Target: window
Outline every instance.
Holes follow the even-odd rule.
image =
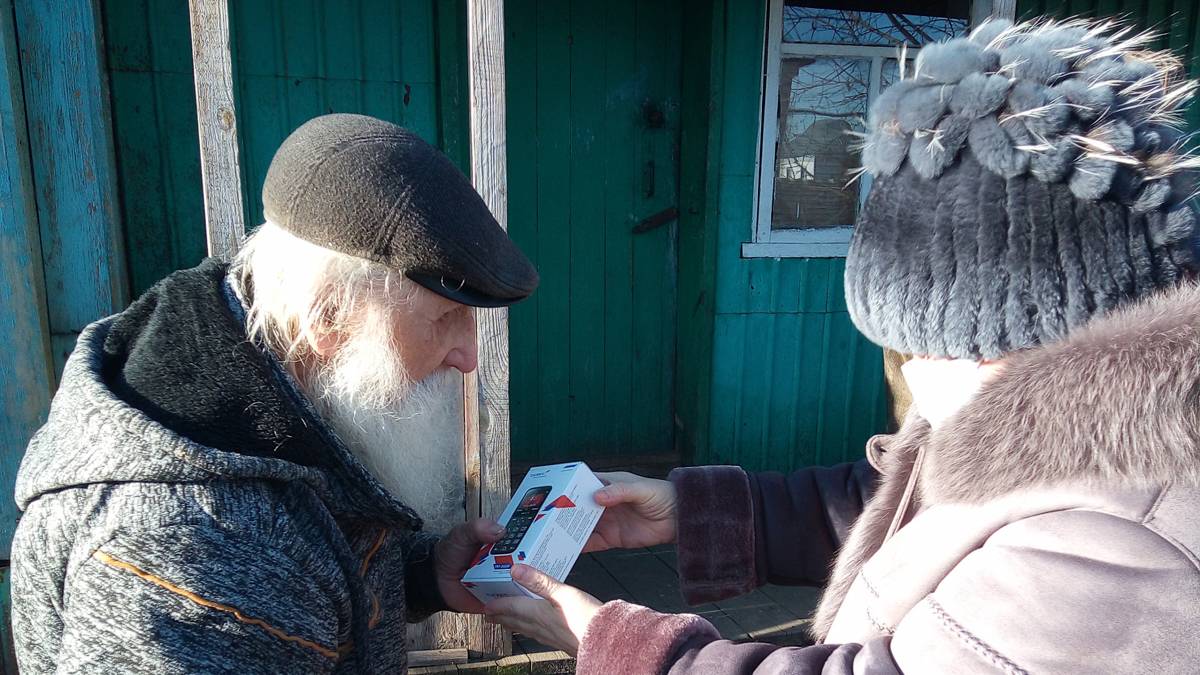
[[[869,103],[879,91],[900,77],[900,45],[906,46],[904,67],[910,67],[920,46],[967,33],[970,1],[827,2],[771,0],[764,63],[763,109],[753,241],[742,244],[743,257],[834,257],[846,255],[855,219],[870,187],[870,176],[854,177],[860,163],[858,147]]]

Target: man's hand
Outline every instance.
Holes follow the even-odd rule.
[[[575,588],[559,582],[530,566],[519,564],[512,568],[512,576],[519,584],[544,599],[510,597],[493,600],[483,609],[489,623],[499,623],[512,630],[532,638],[541,643],[575,655],[588,626],[602,605],[596,598]]]
[[[675,488],[669,481],[645,478],[626,472],[596,474],[608,486],[595,492],[595,502],[607,508],[585,546],[584,552],[602,551],[613,548],[639,548],[674,542],[676,538],[677,517]]]
[[[483,612],[483,604],[461,585],[461,578],[473,561],[482,546],[493,543],[503,535],[504,529],[494,521],[483,517],[455,527],[436,544],[434,555],[435,569],[439,591],[449,607],[456,612],[479,613]]]

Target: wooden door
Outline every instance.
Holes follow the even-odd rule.
[[[533,298],[512,308],[510,323],[512,452],[514,464],[573,459],[625,458],[670,453],[673,445],[676,239],[678,191],[681,2],[653,0],[513,0],[506,3],[509,217],[510,233],[537,264],[543,282]]]

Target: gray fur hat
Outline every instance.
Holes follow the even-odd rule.
[[[858,329],[877,344],[908,354],[994,360],[1005,353],[1061,338],[1071,328],[1126,301],[1173,284],[1196,270],[1197,219],[1193,203],[1194,173],[1200,162],[1185,152],[1180,115],[1197,86],[1184,78],[1181,61],[1167,53],[1142,51],[1152,37],[1107,23],[990,21],[969,36],[927,46],[918,54],[913,72],[883,92],[870,107],[862,164],[875,180],[857,223],[846,265],[846,295],[850,314]]]
[[[498,223],[466,177],[444,155],[409,130],[377,118],[351,114],[330,114],[311,119],[293,132],[278,149],[267,172],[262,194],[266,218],[294,235],[320,246],[387,265],[432,291],[466,305],[485,307],[508,306],[530,295],[538,284],[538,273]]]

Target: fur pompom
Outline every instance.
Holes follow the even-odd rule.
[[[919,88],[916,82],[912,80],[900,80],[881,92],[872,104],[868,114],[868,123],[870,127],[877,128],[885,125],[897,119],[901,99],[910,91]]]
[[[1098,200],[1104,197],[1108,192],[1115,174],[1117,166],[1114,162],[1085,156],[1075,162],[1075,169],[1070,178],[1069,185],[1072,192],[1077,198],[1087,200]]]
[[[896,173],[903,162],[908,150],[909,141],[906,135],[879,130],[870,135],[862,151],[862,161],[865,169],[876,176],[888,176]]]
[[[984,167],[1006,178],[1010,178],[1024,173],[1028,166],[1029,154],[1018,150],[1013,147],[1009,136],[994,118],[986,117],[973,121],[968,134],[968,141],[974,155]]]
[[[930,85],[912,89],[906,93],[900,101],[897,117],[901,130],[908,134],[920,129],[932,129],[946,112],[948,100],[953,92],[953,85]]]
[[[913,167],[919,175],[926,179],[938,178],[948,166],[953,162],[966,139],[970,126],[970,121],[960,116],[952,115],[944,118],[935,131],[918,132],[914,134],[908,157]]]
[[[1147,182],[1142,185],[1139,195],[1131,206],[1131,210],[1136,213],[1143,213],[1160,209],[1167,201],[1171,193],[1171,187],[1168,180],[1161,179]]]
[[[1061,78],[1067,70],[1067,62],[1052,50],[1047,49],[1039,40],[1030,40],[1012,44],[1002,49],[1000,53],[1001,72],[1020,79],[1045,84],[1052,83]]]
[[[987,48],[1003,33],[1012,29],[1014,25],[1012,21],[1005,19],[993,18],[989,18],[971,32],[969,39],[982,47]]]
[[[1119,119],[1114,119],[1093,130],[1091,135],[1107,144],[1119,152],[1124,153],[1133,149],[1135,142],[1134,132],[1127,122]]]
[[[965,39],[956,39],[945,42],[928,45],[919,52],[915,64],[916,76],[919,81],[928,81],[938,83],[957,83],[971,73],[981,73],[996,69],[998,62],[997,55],[993,52],[986,51],[978,44]]]
[[[1066,98],[1071,105],[1075,116],[1083,122],[1090,122],[1105,114],[1112,106],[1114,102],[1114,93],[1110,87],[1102,83],[1093,83],[1083,78],[1076,77],[1063,80],[1054,87],[1055,91]]]
[[[1043,138],[1061,133],[1070,119],[1070,111],[1064,99],[1049,87],[1029,80],[1021,80],[1015,84],[1008,98],[1008,112],[1010,117],[1018,118],[1037,136]]]
[[[1030,170],[1034,177],[1045,182],[1058,182],[1064,180],[1071,170],[1080,151],[1076,144],[1069,138],[1061,137],[1047,147],[1031,153],[1030,162]]]
[[[1165,218],[1150,220],[1155,224],[1150,227],[1151,239],[1155,245],[1171,245],[1189,239],[1195,235],[1196,225],[1196,216],[1194,208],[1189,204],[1184,204],[1166,213]]]
[[[1013,81],[1000,75],[986,75],[982,73],[972,73],[963,78],[956,87],[950,99],[950,109],[956,113],[972,119],[981,118],[993,113],[1005,104]]]

